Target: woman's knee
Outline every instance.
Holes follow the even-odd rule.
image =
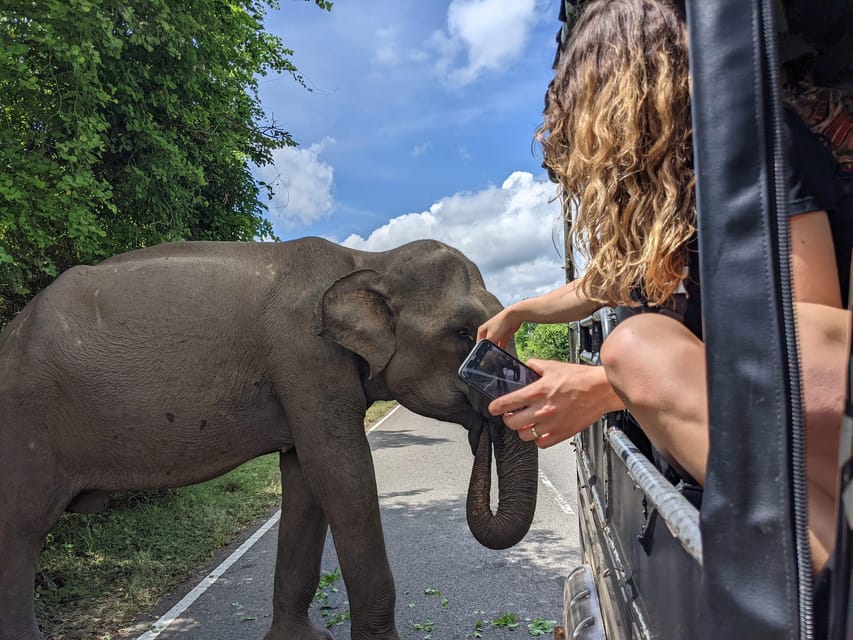
[[[628,323],[624,322],[616,327],[603,342],[600,353],[600,360],[609,378],[620,378],[627,374],[629,369],[642,365],[637,362],[636,354],[643,348],[642,340]]]
[[[690,366],[691,352],[702,345],[693,335],[674,319],[654,313],[645,313],[624,320],[610,333],[603,343],[600,355],[602,365],[612,387],[627,403],[648,406],[654,406],[677,385],[679,371],[684,372],[685,367]]]

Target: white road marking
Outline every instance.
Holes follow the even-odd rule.
[[[191,591],[178,603],[151,626],[150,630],[138,637],[137,640],[153,640],[183,613],[197,599],[265,534],[280,520],[281,510],[279,510],[268,520],[248,539],[224,561],[209,574]]]
[[[574,515],[574,512],[566,500],[555,486],[544,473],[541,469],[538,472],[539,481],[553,494],[555,500],[562,511],[568,515]]]
[[[402,406],[398,404],[388,413],[368,429],[367,433],[370,433],[376,429],[394,413]]]
[[[268,520],[247,540],[225,560],[210,573],[191,591],[171,609],[153,624],[149,630],[137,638],[137,640],[152,640],[165,630],[185,611],[237,561],[243,555],[280,520],[282,510],[279,510]],[[398,405],[369,428],[367,433],[371,432],[377,428],[402,406]]]

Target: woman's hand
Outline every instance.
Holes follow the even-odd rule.
[[[490,414],[504,416],[504,421],[508,427],[519,432],[521,440],[534,440],[539,448],[546,448],[570,438],[593,423],[606,413],[625,408],[609,384],[602,367],[529,359],[526,364],[543,377],[523,388],[494,400],[489,406]]]
[[[477,340],[487,339],[503,348],[514,335],[521,325],[521,321],[513,318],[513,313],[510,307],[504,309],[480,326],[477,333]]]

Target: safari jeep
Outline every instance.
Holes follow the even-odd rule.
[[[781,24],[779,8],[772,0],[687,0],[693,99],[693,118],[700,255],[715,257],[700,264],[704,334],[709,359],[707,363],[711,447],[705,488],[679,477],[663,463],[630,415],[622,412],[607,415],[575,438],[583,563],[566,577],[564,603],[565,636],[576,639],[815,639],[811,561],[808,547],[802,400],[799,387],[798,352],[788,268],[787,221],[780,174],[784,155],[780,129],[780,34],[795,33],[797,25]],[[853,419],[849,389],[841,443],[842,478],[828,620],[820,621],[832,640],[853,639],[851,588],[851,526],[853,522]],[[601,344],[618,321],[613,309],[605,308],[569,326],[571,361],[597,366]],[[567,0],[561,5],[558,55],[580,2]],[[853,52],[848,33],[845,45],[836,48],[832,62],[849,65]],[[810,18],[829,18],[828,3],[815,1],[806,7]],[[567,280],[576,277],[572,246],[565,247]]]

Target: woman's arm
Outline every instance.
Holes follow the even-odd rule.
[[[790,222],[791,244],[791,267],[793,283],[793,295],[795,303],[815,303],[837,308],[841,307],[840,281],[837,269],[832,235],[827,214],[823,211],[814,211],[792,217]]]
[[[609,383],[602,367],[533,359],[529,359],[526,364],[542,376],[539,380],[512,393],[500,397],[489,404],[489,411],[494,415],[503,415],[506,426],[517,431],[521,440],[534,440],[539,448],[546,448],[565,440],[586,428],[606,413],[622,409],[624,405]],[[530,429],[535,426],[535,432]]]
[[[844,403],[845,383],[851,324],[850,313],[841,307],[841,294],[832,235],[827,215],[824,211],[814,211],[791,217],[791,267],[800,359],[801,382],[806,420],[806,443],[810,541],[815,567],[823,566],[834,546],[838,479],[838,443]]]
[[[523,300],[504,309],[478,328],[477,338],[490,340],[503,347],[525,321],[545,324],[567,322],[581,319],[593,312],[600,305],[589,300],[580,289],[578,285],[579,280],[575,280],[559,288],[539,296]]]

